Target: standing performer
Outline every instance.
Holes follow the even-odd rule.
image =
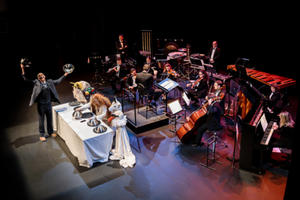
[[[46,115],[47,123],[47,133],[53,137],[57,137],[55,133],[53,133],[52,110],[52,106],[51,102],[53,101],[56,102],[60,102],[58,94],[56,90],[55,85],[56,85],[62,82],[62,81],[68,74],[67,72],[57,80],[51,80],[53,79],[46,80],[46,76],[42,73],[38,73],[37,78],[38,79],[32,80],[28,80],[25,76],[24,66],[25,65],[21,64],[22,75],[24,80],[27,82],[31,82],[34,85],[29,106],[32,106],[36,101],[37,105],[37,109],[39,117],[39,123],[40,141],[46,141],[44,122],[45,117]]]
[[[116,133],[115,140],[115,148],[111,150],[112,155],[110,157],[111,160],[119,160],[120,165],[125,168],[129,167],[133,167],[136,162],[136,160],[135,156],[132,152],[129,141],[129,139],[126,128],[125,128],[127,121],[126,115],[124,115],[122,111],[122,107],[119,101],[115,98],[114,102],[113,100],[111,107],[110,105],[109,110],[110,111],[112,116],[110,119],[112,128],[114,129]]]
[[[220,47],[219,49],[217,41],[213,41],[212,46],[210,49],[209,54],[208,52],[209,63],[212,64],[215,70],[219,70],[218,67],[220,56]]]
[[[118,42],[117,40],[116,45],[117,53],[121,55],[120,56],[123,62],[125,62],[126,58],[127,60],[128,48],[127,42],[124,38],[123,34],[120,34],[119,37]]]

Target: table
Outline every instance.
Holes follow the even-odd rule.
[[[56,130],[58,135],[64,140],[67,146],[73,155],[77,157],[80,166],[88,167],[88,168],[92,167],[94,162],[107,162],[112,145],[113,138],[114,132],[108,125],[101,121],[101,125],[103,125],[107,128],[106,132],[98,134],[93,132],[93,127],[88,126],[87,123],[88,119],[85,120],[85,122],[80,122],[84,119],[79,120],[73,119],[72,114],[75,108],[68,105],[70,104],[66,103],[55,106],[54,105],[52,109],[53,115],[53,126],[54,130]],[[89,112],[89,110],[86,110],[82,113]]]

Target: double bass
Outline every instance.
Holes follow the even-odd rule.
[[[188,119],[176,132],[176,134],[183,144],[184,143],[188,143],[189,140],[190,142],[195,135],[196,134],[193,134],[201,123],[202,123],[206,120],[206,116],[208,103],[206,103],[199,109],[190,114],[189,118]]]
[[[181,142],[185,144],[190,142],[188,141],[192,141],[193,137],[195,137],[195,132],[199,126],[199,125],[204,123],[208,117],[206,116],[209,104],[207,99],[207,102],[203,104],[201,108],[191,113],[187,120],[176,132],[176,134],[181,141]],[[217,96],[212,97],[209,99],[212,99],[212,104],[215,102],[222,100],[224,96],[224,93],[221,93]],[[221,91],[224,87],[223,87],[219,90]]]

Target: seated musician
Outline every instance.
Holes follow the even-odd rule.
[[[284,112],[280,112],[277,116],[277,122],[275,122],[272,128],[274,131],[272,135],[271,139],[267,147],[266,158],[265,156],[265,161],[270,161],[271,157],[272,149],[275,147],[283,148],[292,149],[293,137],[295,130],[294,125],[295,127],[295,123],[290,113],[286,111],[282,111]]]
[[[172,69],[172,66],[168,63],[166,63],[164,69],[163,73],[166,73],[167,77],[173,80],[174,80],[179,77],[179,75],[176,71]]]
[[[118,57],[117,60],[116,66],[112,67],[106,72],[111,74],[111,86],[112,88],[115,92],[116,93],[120,92],[122,89],[123,87],[124,89],[125,82],[124,82],[127,72],[126,66],[123,64],[121,58]]]
[[[137,72],[136,74],[136,70],[135,68],[131,68],[129,77],[127,78],[126,83],[126,88],[128,88],[131,92],[135,92],[137,88],[136,78]]]
[[[198,73],[198,78],[195,82],[191,83],[189,83],[185,86],[190,87],[187,94],[189,98],[197,103],[199,102],[199,99],[205,98],[208,92],[208,78],[207,74],[204,70],[200,70]]]
[[[199,146],[203,143],[201,143],[202,137],[205,131],[208,130],[217,130],[222,129],[221,123],[221,116],[224,111],[223,110],[222,102],[225,95],[225,91],[222,87],[222,82],[218,80],[214,82],[214,88],[212,92],[206,97],[208,105],[207,110],[207,121],[202,124],[201,124],[197,130],[197,135],[193,144],[193,146]]]
[[[152,74],[153,75],[153,79],[156,80],[158,71],[156,69],[156,65],[153,61],[152,63],[152,58],[149,56],[146,57],[146,62],[145,64],[149,65],[149,70],[148,68],[147,72]]]

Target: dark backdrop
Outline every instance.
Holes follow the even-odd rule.
[[[86,61],[86,56],[95,50],[106,56],[114,53],[116,40],[119,33],[123,33],[128,41],[132,51],[137,51],[140,44],[139,38],[141,29],[149,29],[153,31],[153,36],[161,38],[168,38],[183,39],[191,44],[194,53],[207,53],[212,41],[217,40],[222,51],[224,64],[233,64],[238,57],[245,57],[250,58],[252,66],[264,71],[290,77],[295,75],[294,66],[290,65],[288,55],[289,44],[293,43],[291,27],[287,15],[282,12],[286,9],[281,5],[227,4],[208,3],[199,1],[197,4],[189,2],[174,2],[162,4],[158,2],[149,2],[145,4],[130,3],[124,2],[117,2],[94,5],[79,3],[63,5],[59,3],[42,3],[32,5],[25,3],[19,5],[19,9],[12,24],[12,28],[14,33],[11,41],[15,51],[14,55],[17,63],[19,56],[32,56],[36,71],[43,71],[55,68],[60,69],[64,63],[69,62],[81,65]]]

